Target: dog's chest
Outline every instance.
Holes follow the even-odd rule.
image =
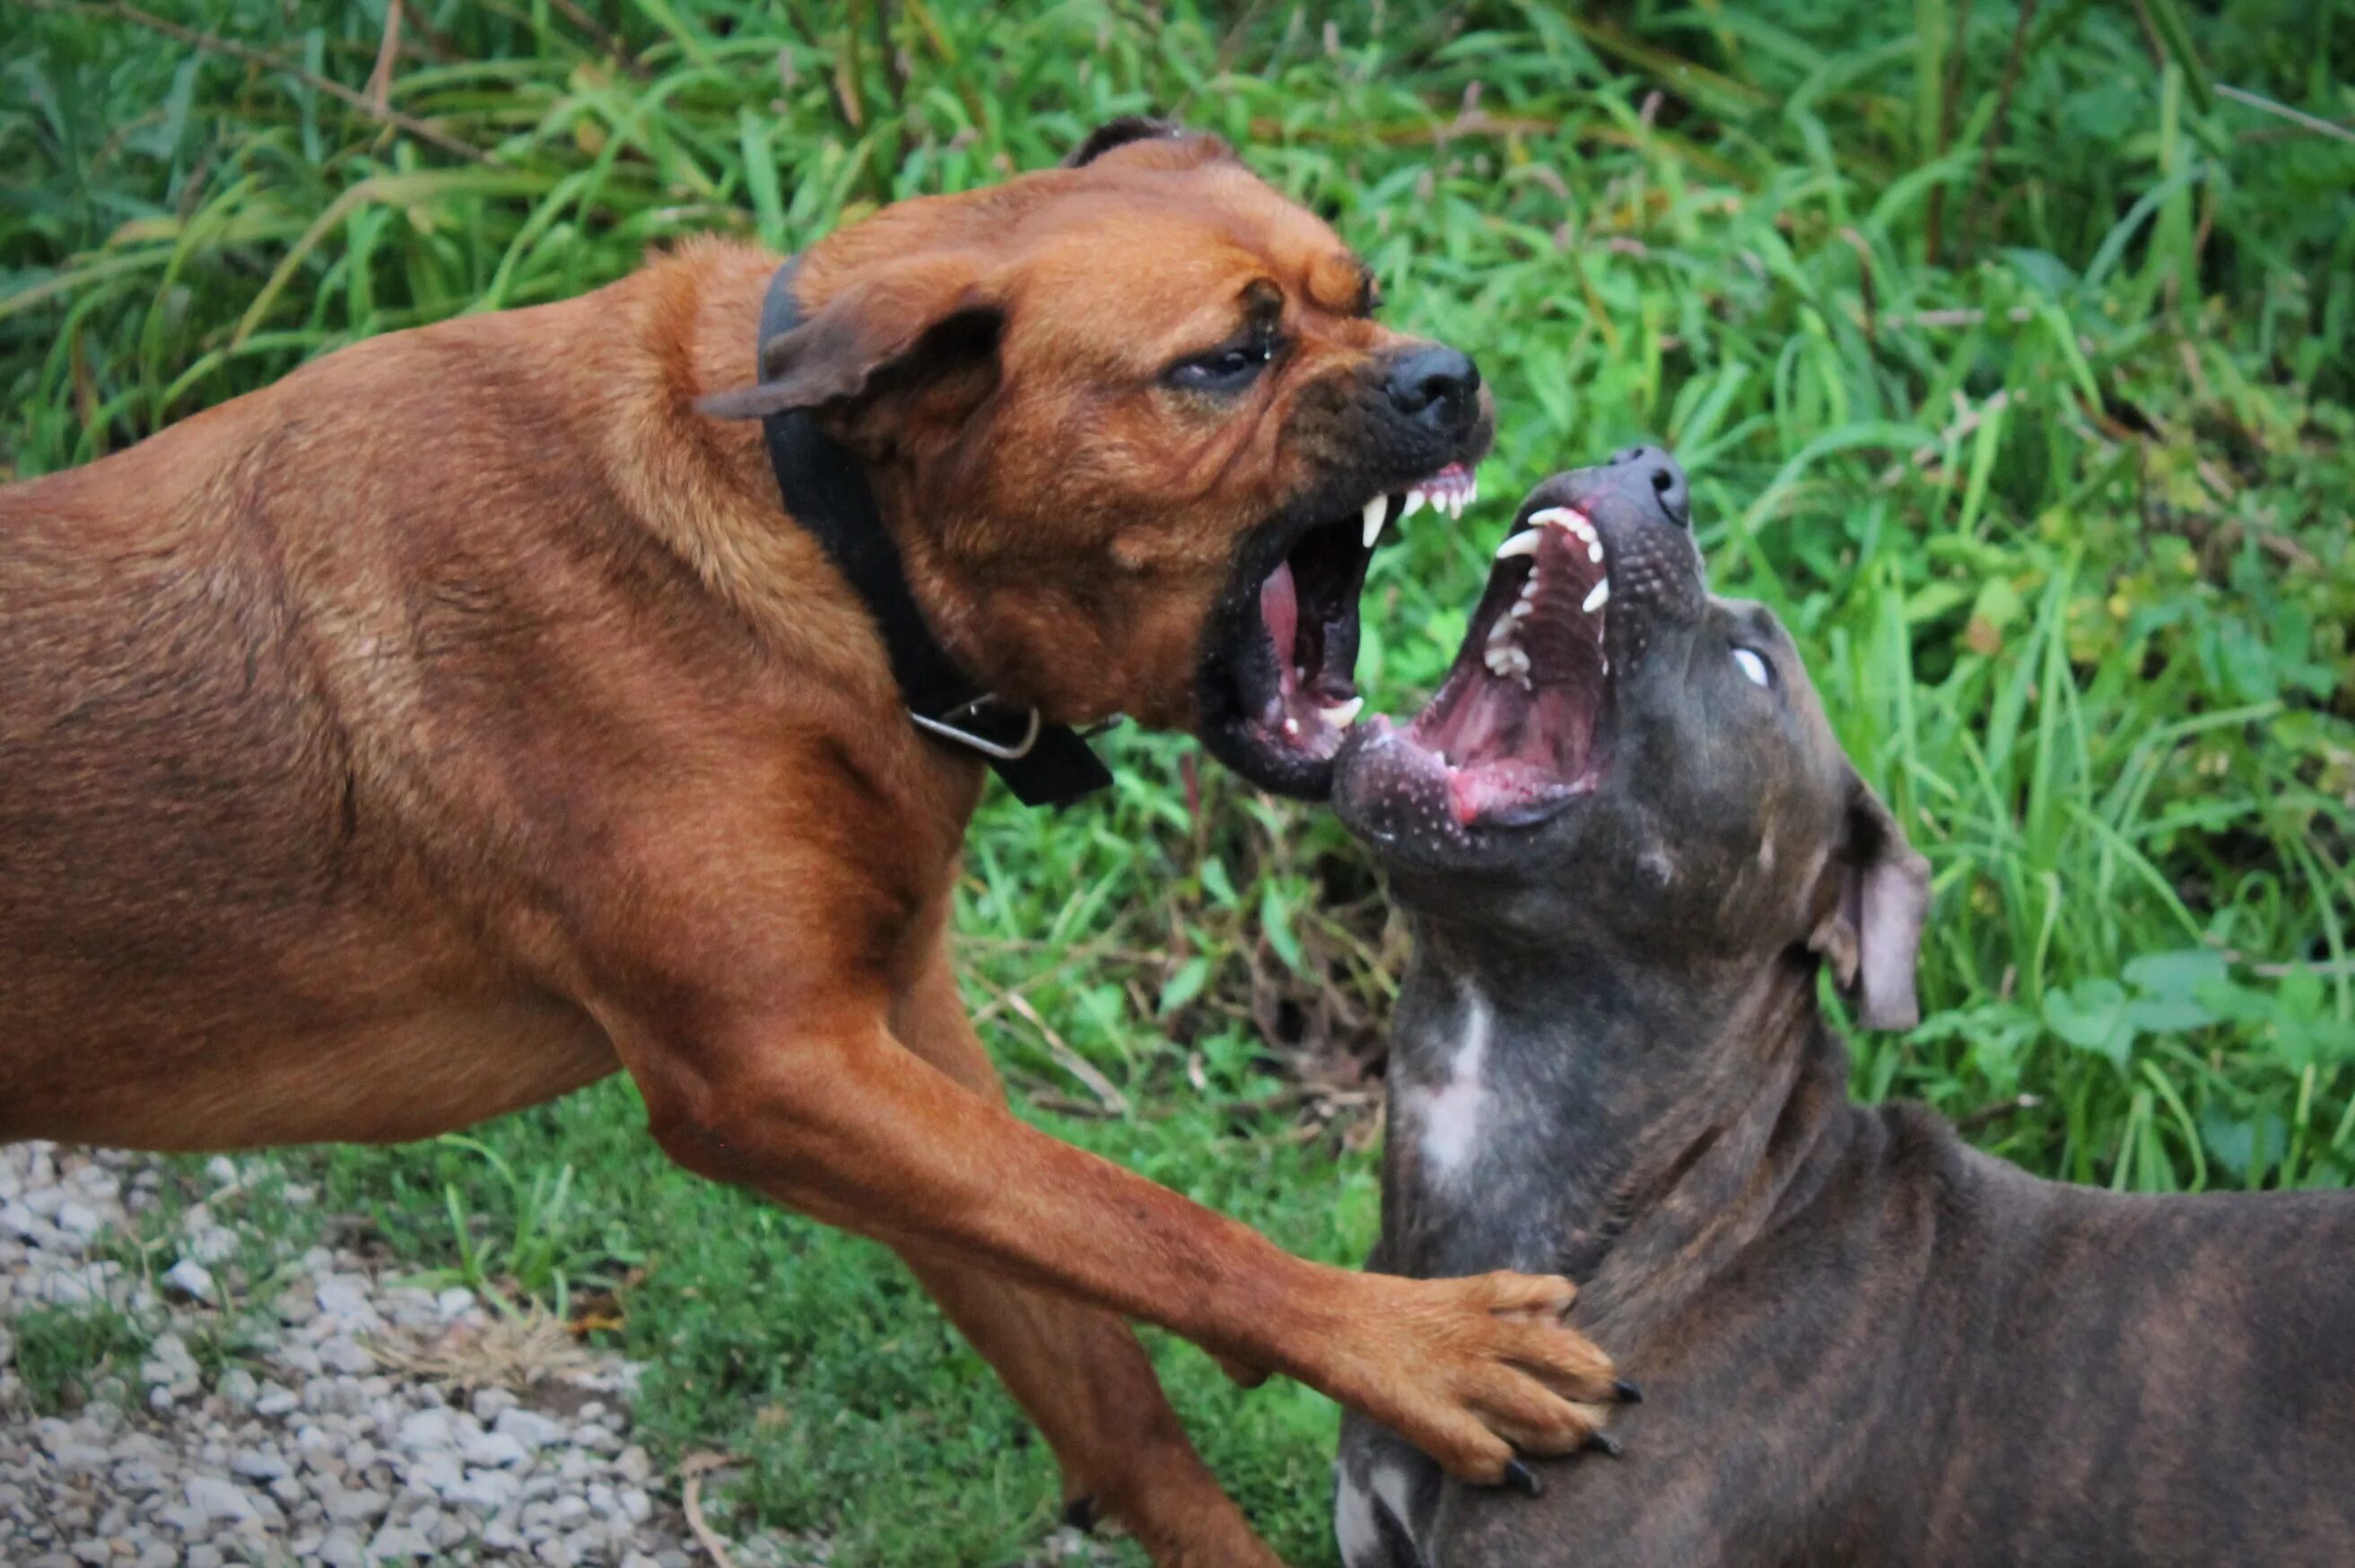
[[[1523,1081],[1525,1051],[1489,997],[1467,980],[1422,987],[1402,1000],[1393,1043],[1389,1085],[1387,1179],[1382,1264],[1389,1270],[1421,1276],[1466,1274],[1497,1268],[1546,1270],[1558,1248],[1559,1219],[1544,1157],[1548,1135],[1540,1097]]]

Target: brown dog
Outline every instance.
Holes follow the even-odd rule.
[[[630,1072],[672,1157],[897,1248],[1047,1433],[1074,1499],[1094,1499],[1170,1563],[1271,1561],[1190,1450],[1123,1317],[1165,1324],[1243,1374],[1287,1372],[1406,1435],[1461,1477],[1496,1480],[1512,1452],[1575,1449],[1614,1388],[1605,1360],[1556,1321],[1572,1287],[1518,1273],[1423,1283],[1328,1269],[1017,1121],[962,1010],[944,944],[958,843],[983,782],[979,761],[911,725],[870,617],[811,537],[783,513],[757,427],[712,416],[807,409],[859,462],[928,623],[975,681],[1068,724],[1115,713],[1195,731],[1248,776],[1303,795],[1323,791],[1349,688],[1368,533],[1426,480],[1476,461],[1492,425],[1470,361],[1376,325],[1369,275],[1323,223],[1252,177],[1220,143],[1129,123],[1099,133],[1070,165],[979,192],[904,202],[815,246],[794,284],[804,324],[767,347],[762,386],[742,391],[773,255],[706,242],[578,302],[463,319],[363,343],[95,464],[0,491],[0,1133],[175,1149],[422,1137]]]

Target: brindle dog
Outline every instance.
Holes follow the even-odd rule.
[[[1464,1488],[1362,1417],[1347,1424],[1337,1522],[1348,1568],[1888,1564],[2344,1564],[2355,1560],[2355,1199],[2340,1193],[2133,1197],[2045,1182],[1963,1146],[1949,1125],[1917,1107],[1851,1104],[1845,1047],[1818,1013],[1818,970],[1828,964],[1870,1028],[1914,1021],[1913,960],[1928,889],[1924,865],[1840,752],[1788,636],[1767,611],[1705,593],[1680,472],[1662,453],[1643,449],[1542,485],[1522,507],[1454,672],[1427,710],[1405,730],[1370,720],[1340,757],[1336,804],[1384,864],[1418,940],[1396,1025],[1380,1270],[1433,1278],[1502,1267],[1564,1271],[1583,1285],[1574,1320],[1614,1347],[1649,1398],[1614,1427],[1625,1454],[1536,1466],[1542,1501]]]

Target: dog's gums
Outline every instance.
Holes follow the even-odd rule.
[[[1499,548],[1489,583],[1453,668],[1435,697],[1401,738],[1444,772],[1450,812],[1458,827],[1522,823],[1594,788],[1601,776],[1609,692],[1605,633],[1610,584],[1604,543],[1591,520],[1577,508],[1556,507],[1538,511]]]
[[[1256,633],[1266,640],[1260,657],[1237,660],[1242,709],[1258,744],[1318,764],[1329,761],[1363,703],[1355,688],[1355,662],[1360,634],[1359,601],[1372,554],[1391,525],[1412,517],[1427,505],[1455,519],[1477,497],[1476,481],[1463,463],[1452,463],[1404,491],[1376,495],[1356,514],[1310,527],[1263,580],[1258,590]]]
[[[1431,702],[1403,729],[1379,714],[1365,720],[1355,739],[1368,787],[1406,808],[1434,835],[1459,840],[1476,832],[1527,827],[1545,819],[1600,785],[1608,758],[1612,667],[1608,651],[1610,563],[1604,534],[1582,508],[1572,504],[1535,509],[1503,543],[1455,662]]]

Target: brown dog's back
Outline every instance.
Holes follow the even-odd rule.
[[[400,334],[356,346],[97,464],[0,491],[0,838],[10,853],[0,891],[0,1009],[14,1037],[0,1059],[0,1137],[35,1134],[164,1147],[421,1135],[579,1086],[616,1065],[599,1032],[545,987],[561,955],[533,937],[558,912],[532,906],[536,871],[596,843],[596,779],[638,747],[659,755],[646,717],[703,703],[756,705],[748,638],[692,592],[690,570],[631,523],[629,486],[664,481],[628,444],[664,415],[662,344],[690,355],[698,271],[762,269],[763,259],[709,248],[581,301]]]

